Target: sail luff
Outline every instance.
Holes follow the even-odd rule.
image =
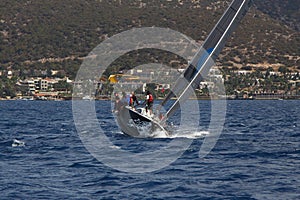
[[[161,106],[165,105],[170,99],[178,94],[187,84],[186,85],[184,84],[188,82],[186,81],[190,81],[194,74],[195,74],[196,68],[197,63],[193,62],[197,60],[197,56],[199,56],[203,50],[207,50],[215,45],[212,44],[212,42],[215,42],[216,44],[216,40],[213,40],[213,38],[216,34],[217,28],[219,26],[231,7],[233,6],[235,1],[232,1],[229,6],[225,11],[223,15],[219,20],[210,33],[204,42],[202,46],[193,57],[191,60],[191,62],[183,73],[183,75],[178,78],[175,83],[171,90],[164,99],[161,104]]]
[[[210,68],[224,46],[226,40],[229,36],[238,23],[247,12],[253,0],[243,0],[245,1],[238,0],[234,0],[230,5],[226,11],[212,31],[203,45],[197,53],[188,69],[193,68],[197,70],[196,74],[193,73],[191,77],[186,77],[189,79],[184,81],[189,83],[185,85],[183,92],[179,96],[175,102],[167,112],[164,117],[163,120],[172,116],[179,106],[180,102],[184,102],[190,95],[193,90],[197,88],[202,78],[200,77],[207,75]],[[203,58],[203,49],[210,51],[207,56],[205,62],[199,66],[199,59],[201,62],[201,58]],[[176,82],[176,83],[177,87],[180,84]],[[234,8],[238,7],[238,9]]]

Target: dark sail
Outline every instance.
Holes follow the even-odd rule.
[[[166,97],[161,104],[163,107],[172,97],[176,96],[177,98],[176,102],[173,104],[164,117],[164,119],[168,118],[173,115],[175,111],[179,108],[180,103],[181,103],[188,99],[192,93],[199,85],[201,81],[203,76],[206,76],[223,48],[227,39],[247,12],[252,4],[252,0],[233,0],[232,2],[216,25],[211,32],[205,41],[202,46],[198,51],[183,74],[176,82],[171,91]]]

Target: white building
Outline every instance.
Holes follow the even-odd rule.
[[[8,72],[7,70],[7,78],[10,78],[8,79],[12,78],[13,73],[12,72],[10,69]]]
[[[17,84],[25,89],[28,94],[28,95],[33,94],[35,94],[36,90],[36,86],[34,80],[30,79],[31,80],[25,80],[21,81],[18,83]]]
[[[206,88],[210,89],[214,88],[214,82],[212,82],[202,81],[204,82],[200,82],[199,88],[202,89]]]
[[[253,71],[242,70],[238,70],[236,73],[239,75],[244,75],[253,73],[251,72]]]

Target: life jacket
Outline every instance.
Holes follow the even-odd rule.
[[[148,101],[149,103],[153,102],[153,98],[152,94],[149,94],[149,98]]]
[[[134,98],[130,97],[129,105],[133,105],[134,101],[133,103],[133,99]]]

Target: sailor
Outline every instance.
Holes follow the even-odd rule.
[[[135,95],[133,91],[130,96],[129,107],[130,105],[133,109],[136,105],[139,105],[139,103],[136,96]]]
[[[145,109],[146,107],[146,112],[147,114],[149,109],[149,114],[152,115],[153,102],[154,100],[153,95],[149,92],[151,91],[147,91],[146,94],[146,99],[145,101],[146,105]]]
[[[122,106],[123,106],[119,97],[120,96],[116,96],[115,99],[114,109],[113,112],[115,112],[117,115],[118,113],[122,108]]]

